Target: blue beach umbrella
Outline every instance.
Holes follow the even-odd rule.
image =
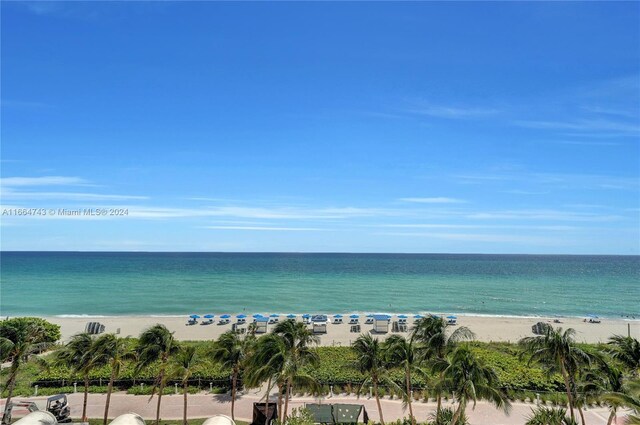
[[[195,319],[202,317],[196,314],[193,314],[189,316],[190,318]]]
[[[289,319],[293,319],[297,316],[294,314],[288,314],[286,317]]]
[[[453,315],[449,315],[451,316],[447,316],[447,319],[457,319],[457,316]]]
[[[215,316],[211,314],[206,314],[208,315],[204,315],[204,318],[210,319],[215,317]]]
[[[359,318],[359,315],[357,314],[353,314],[348,317],[352,318]]]
[[[422,315],[418,314],[417,314],[412,317],[415,319],[422,319],[423,317]]]
[[[236,316],[236,318],[240,318],[240,319],[248,317],[244,314],[240,314]]]
[[[371,318],[375,316],[372,314],[367,314],[366,317],[369,318]]]
[[[221,315],[220,318],[225,319],[227,319],[231,317],[229,314],[223,314],[225,315]]]
[[[341,318],[344,316],[340,314],[336,314],[332,316],[335,318]]]
[[[260,318],[265,317],[261,314],[255,314],[251,317],[258,319],[256,318]]]
[[[271,314],[269,317],[275,318],[281,316],[278,314]]]
[[[401,314],[396,317],[404,319],[408,318],[408,316],[403,314]]]
[[[302,318],[306,318],[305,319],[312,317],[311,316],[310,314],[304,314],[303,313]]]

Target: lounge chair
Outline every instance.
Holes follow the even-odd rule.
[[[332,323],[335,324],[341,324],[343,323],[343,319],[341,318],[334,318]]]
[[[187,326],[196,325],[198,323],[196,319],[189,319],[187,323],[186,324]]]
[[[374,319],[371,317],[370,317],[366,319],[365,324],[372,324],[374,323]]]

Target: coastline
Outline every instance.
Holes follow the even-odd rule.
[[[629,328],[632,337],[640,339],[640,320],[600,318],[601,323],[587,323],[583,318],[569,317],[522,317],[500,316],[458,315],[457,325],[450,328],[466,326],[476,334],[476,340],[486,342],[516,342],[521,338],[534,335],[530,329],[536,322],[544,322],[556,327],[576,329],[576,341],[581,342],[593,343],[606,342],[613,334],[626,335]],[[83,332],[88,322],[95,321],[105,324],[105,332],[118,334],[124,337],[129,336],[136,337],[145,329],[157,323],[164,324],[175,336],[179,340],[215,340],[223,333],[232,329],[230,324],[218,325],[218,315],[212,325],[201,325],[202,318],[197,325],[186,326],[187,316],[137,316],[133,315],[123,316],[86,316],[73,317],[47,316],[39,316],[53,323],[60,325],[63,342],[76,333]],[[326,346],[335,345],[348,345],[358,337],[360,333],[351,332],[347,314],[343,324],[327,323],[327,334],[320,334],[320,345]],[[373,326],[364,324],[364,316],[360,316],[361,333],[369,332]],[[374,334],[382,340],[393,333],[389,332],[385,334]],[[414,321],[409,317],[408,321],[409,329]],[[252,321],[251,314],[248,314],[247,323]],[[235,313],[230,321],[235,324]],[[559,319],[561,323],[553,323]],[[284,315],[279,320],[285,320]],[[299,315],[296,320],[301,320]],[[268,325],[270,330],[273,325]]]

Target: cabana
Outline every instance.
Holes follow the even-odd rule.
[[[256,334],[262,334],[267,332],[269,319],[266,317],[261,317],[263,316],[254,318],[254,322],[256,327],[255,330]]]
[[[328,320],[326,315],[314,315],[311,319],[314,334],[319,333],[327,333],[327,322]]]
[[[389,322],[390,316],[383,314],[373,315],[373,324],[374,326],[372,330],[375,333],[387,333],[389,330]]]

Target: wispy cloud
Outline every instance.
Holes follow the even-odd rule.
[[[42,176],[40,177],[10,177],[0,178],[0,185],[7,187],[12,186],[82,186],[91,185],[88,181],[79,177],[55,176]]]
[[[510,210],[490,212],[480,212],[468,214],[466,218],[474,220],[531,220],[554,221],[569,221],[592,222],[607,222],[621,220],[622,216],[609,214],[605,215],[601,214],[584,212],[577,212],[558,210],[548,210],[542,209],[540,210]]]
[[[450,106],[426,104],[422,104],[414,108],[406,110],[409,113],[440,118],[455,119],[469,119],[494,115],[500,112],[499,110],[492,108],[470,107]]]
[[[146,196],[124,195],[76,192],[42,192],[20,191],[16,191],[9,189],[3,188],[0,193],[0,197],[4,200],[22,200],[75,201],[117,201],[140,200],[150,199]]]
[[[332,229],[311,228],[293,227],[281,227],[259,226],[203,226],[207,229],[222,230],[236,230],[259,231],[282,231],[289,232],[312,231],[327,231]]]
[[[533,120],[516,120],[513,124],[523,127],[538,129],[569,130],[582,132],[605,131],[612,131],[624,133],[635,134],[640,133],[640,126],[636,123],[631,123],[601,119],[592,120],[582,119],[573,121],[555,121]]]
[[[446,197],[409,197],[407,198],[400,198],[399,201],[406,202],[414,203],[431,204],[454,204],[467,203],[467,201],[461,199]]]
[[[500,243],[515,243],[533,245],[549,245],[553,246],[566,244],[567,241],[559,238],[539,236],[519,235],[490,234],[478,233],[404,233],[400,232],[396,233],[391,232],[389,233],[380,233],[380,235],[401,237],[424,238],[448,240],[454,241],[471,242]]]

